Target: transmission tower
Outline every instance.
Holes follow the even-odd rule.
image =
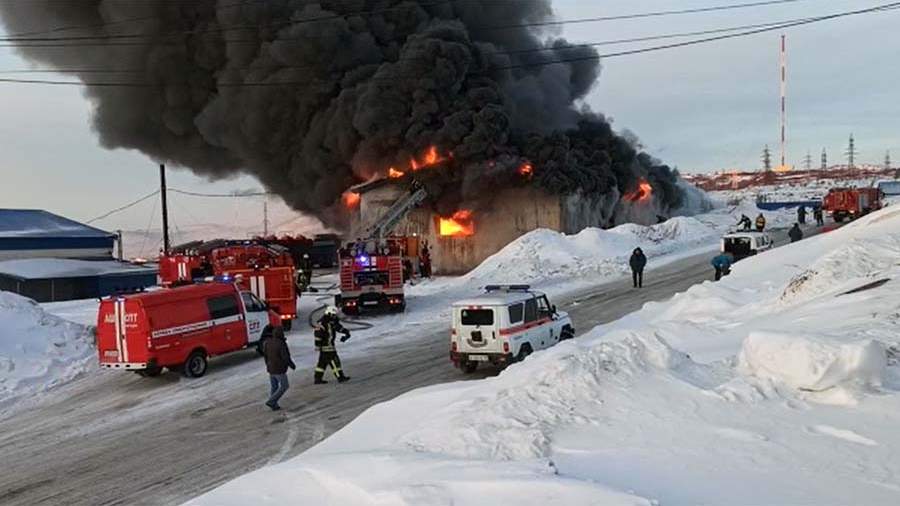
[[[825,148],[822,149],[821,158],[821,170],[824,170],[823,171],[827,169],[827,153]]]
[[[849,143],[848,148],[845,154],[848,160],[848,166],[851,170],[855,168],[855,160],[858,154],[859,154],[855,147],[855,141],[852,133],[849,138]]]
[[[807,151],[807,153],[804,159],[804,169],[807,171],[811,171],[812,165],[812,159],[811,155],[809,151]]]
[[[888,150],[885,155],[884,168],[886,170],[891,170],[891,162],[890,151]]]
[[[768,145],[765,145],[761,158],[763,165],[765,172],[771,171],[771,153]]]

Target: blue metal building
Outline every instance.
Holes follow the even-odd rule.
[[[115,261],[93,261],[47,258],[32,258],[0,261],[0,290],[10,291],[32,299],[38,302],[51,302],[102,297],[108,295],[138,291],[157,284],[157,270],[155,266],[138,266]]]
[[[111,259],[116,236],[108,232],[41,210],[11,209],[0,209],[0,260],[31,258],[68,258],[72,259],[107,260]]]

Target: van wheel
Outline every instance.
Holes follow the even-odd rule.
[[[156,377],[162,374],[163,368],[160,366],[153,366],[143,370],[137,371],[136,372],[139,376],[144,377]]]
[[[196,350],[189,355],[182,368],[182,374],[187,377],[197,378],[204,375],[208,366],[208,362],[205,353],[200,350]]]
[[[477,370],[478,364],[477,362],[469,361],[462,363],[462,369],[465,374],[471,374],[475,372]]]
[[[562,330],[560,336],[560,341],[571,339],[575,337],[574,335],[574,331],[571,327],[567,325]]]
[[[527,356],[531,354],[533,350],[530,345],[526,343],[522,345],[519,352],[516,356],[516,362],[520,362],[524,360]]]

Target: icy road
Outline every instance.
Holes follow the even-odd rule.
[[[0,505],[72,504],[178,504],[251,470],[294,456],[336,431],[372,405],[421,386],[470,378],[452,367],[448,359],[448,343],[444,324],[424,326],[414,345],[393,343],[369,348],[365,355],[348,356],[343,362],[353,379],[349,384],[311,385],[311,356],[298,356],[299,371],[291,375],[292,386],[282,403],[285,409],[276,415],[262,406],[267,383],[262,363],[249,351],[214,360],[206,377],[189,381],[170,373],[151,380],[128,374],[94,374],[51,392],[37,404],[0,422]],[[632,289],[630,279],[599,285],[586,292],[558,301],[562,309],[569,311],[580,333],[639,309],[646,301],[666,299],[698,282],[711,278],[710,253],[704,253],[646,272],[643,290]]]

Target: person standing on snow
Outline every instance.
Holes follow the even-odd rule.
[[[629,262],[633,277],[633,285],[636,289],[642,287],[643,272],[647,262],[647,259],[641,248],[635,248]]]
[[[350,332],[341,325],[337,312],[337,307],[329,306],[322,317],[318,321],[314,331],[315,347],[320,352],[314,375],[314,384],[323,384],[328,383],[323,378],[326,369],[330,366],[338,382],[342,383],[351,379],[343,373],[340,359],[337,353],[335,345],[335,338],[338,333],[344,334],[339,341],[344,342],[350,338]]]
[[[795,223],[788,233],[792,243],[799,241],[803,238],[803,233],[798,224],[799,223]]]
[[[731,254],[727,253],[721,253],[712,259],[711,263],[715,270],[715,281],[719,281],[724,276],[730,274],[730,269],[733,262],[733,258]]]
[[[824,226],[824,218],[823,211],[821,206],[816,206],[813,211],[817,226]]]
[[[805,206],[801,205],[798,209],[797,211],[797,215],[799,224],[805,224],[806,216],[807,212]]]
[[[759,232],[763,231],[766,225],[766,220],[763,214],[761,212],[757,217],[755,221],[756,230]]]
[[[746,215],[742,214],[737,226],[742,227],[744,231],[749,231],[751,228],[751,223],[750,219]]]
[[[275,327],[271,334],[263,339],[261,346],[267,370],[270,376],[270,395],[265,404],[272,410],[276,411],[281,409],[278,402],[289,387],[287,375],[287,368],[296,369],[296,365],[292,361],[282,327]]]

